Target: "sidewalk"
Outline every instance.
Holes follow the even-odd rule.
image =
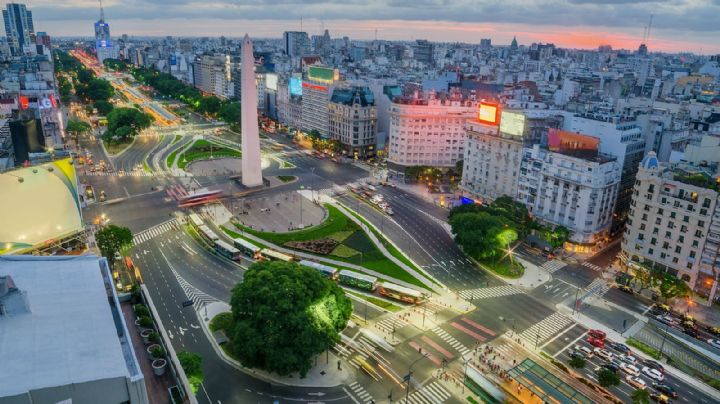
[[[349,383],[356,378],[352,367],[345,365],[341,366],[341,359],[331,352],[321,353],[316,358],[316,364],[303,379],[297,374],[288,377],[284,377],[257,369],[244,367],[241,363],[229,356],[218,344],[209,329],[210,320],[217,314],[230,311],[230,306],[223,302],[216,302],[208,305],[202,310],[196,310],[196,314],[201,321],[203,331],[221,360],[240,371],[269,383],[298,387],[313,387],[322,388],[333,387]]]
[[[500,277],[505,283],[527,289],[533,289],[552,279],[550,274],[536,265],[516,256],[514,259],[522,264],[525,269],[523,275],[519,278],[514,279],[502,277]],[[491,270],[487,272],[493,273]]]

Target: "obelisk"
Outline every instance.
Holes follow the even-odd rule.
[[[244,37],[242,48],[241,71],[241,143],[242,155],[241,159],[242,179],[242,184],[247,187],[255,187],[263,184],[260,149],[257,109],[257,97],[256,80],[254,68],[255,62],[253,54],[253,45],[251,40],[247,34]]]

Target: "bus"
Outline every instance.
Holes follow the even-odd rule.
[[[377,278],[372,276],[367,275],[358,273],[348,270],[341,270],[339,274],[340,283],[344,285],[352,287],[369,291],[374,291],[377,287]]]
[[[260,253],[261,249],[247,240],[240,238],[235,238],[233,241],[234,246],[242,253],[247,256],[256,259],[258,258]]]
[[[189,207],[211,203],[217,201],[221,195],[223,191],[221,190],[214,190],[212,191],[203,191],[190,193],[185,196],[179,197],[178,201],[179,207]]]
[[[241,255],[240,251],[228,243],[222,240],[217,240],[214,244],[214,248],[217,253],[226,258],[236,261],[240,260],[240,255]]]
[[[424,300],[424,295],[419,291],[399,285],[388,282],[382,282],[378,285],[379,293],[382,295],[397,300],[413,304],[421,304]]]
[[[198,226],[198,230],[201,236],[209,242],[209,243],[214,245],[215,242],[219,240],[219,237],[211,230],[205,225]]]
[[[260,252],[261,258],[272,260],[278,260],[288,262],[294,261],[295,258],[293,256],[286,254],[267,248],[263,248]]]
[[[198,228],[204,224],[204,223],[198,214],[194,213],[193,213],[189,215],[189,222],[194,228]]]
[[[315,262],[307,260],[300,260],[299,264],[315,269],[322,274],[335,282],[338,278],[338,269]]]

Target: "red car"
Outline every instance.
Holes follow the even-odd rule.
[[[596,338],[592,336],[589,336],[586,340],[588,343],[598,348],[604,348],[605,344],[603,339]]]
[[[606,338],[606,333],[600,330],[594,329],[590,329],[588,332],[588,334],[592,337],[596,339],[603,340],[603,342]]]

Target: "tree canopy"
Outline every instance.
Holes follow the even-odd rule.
[[[107,115],[108,125],[107,130],[103,136],[107,139],[117,141],[124,141],[135,136],[140,131],[150,126],[153,121],[151,116],[135,108],[115,108]]]
[[[73,119],[68,119],[66,126],[66,132],[77,135],[90,131],[91,127],[87,122],[81,120]]]
[[[469,212],[465,213],[455,214],[450,217],[450,224],[457,243],[462,246],[465,253],[477,259],[483,260],[497,256],[502,248],[507,248],[510,243],[515,241],[517,237],[517,233],[509,227],[509,222],[501,216],[494,216],[487,212],[479,212],[475,213]]]
[[[620,382],[620,377],[614,372],[608,369],[603,368],[597,372],[598,380],[599,384],[603,387],[608,387],[618,385]]]
[[[177,353],[178,359],[195,393],[204,379],[204,375],[202,367],[202,357],[195,352],[181,351]]]
[[[113,104],[108,101],[104,100],[99,100],[94,103],[94,106],[97,110],[99,115],[106,116],[113,110],[114,107]]]
[[[303,377],[311,367],[313,358],[339,341],[339,333],[346,325],[352,310],[352,305],[342,289],[313,269],[295,263],[263,261],[252,264],[244,276],[244,280],[233,288],[231,299],[234,327],[231,343],[233,352],[245,366],[256,367],[282,375],[288,375],[298,371]]]
[[[650,404],[650,396],[649,392],[645,389],[635,389],[631,394],[630,396],[632,400],[633,404]]]
[[[114,264],[115,254],[121,251],[123,248],[131,243],[133,238],[132,233],[129,228],[113,225],[109,225],[104,227],[96,233],[95,238],[102,255],[106,257],[111,266]]]

